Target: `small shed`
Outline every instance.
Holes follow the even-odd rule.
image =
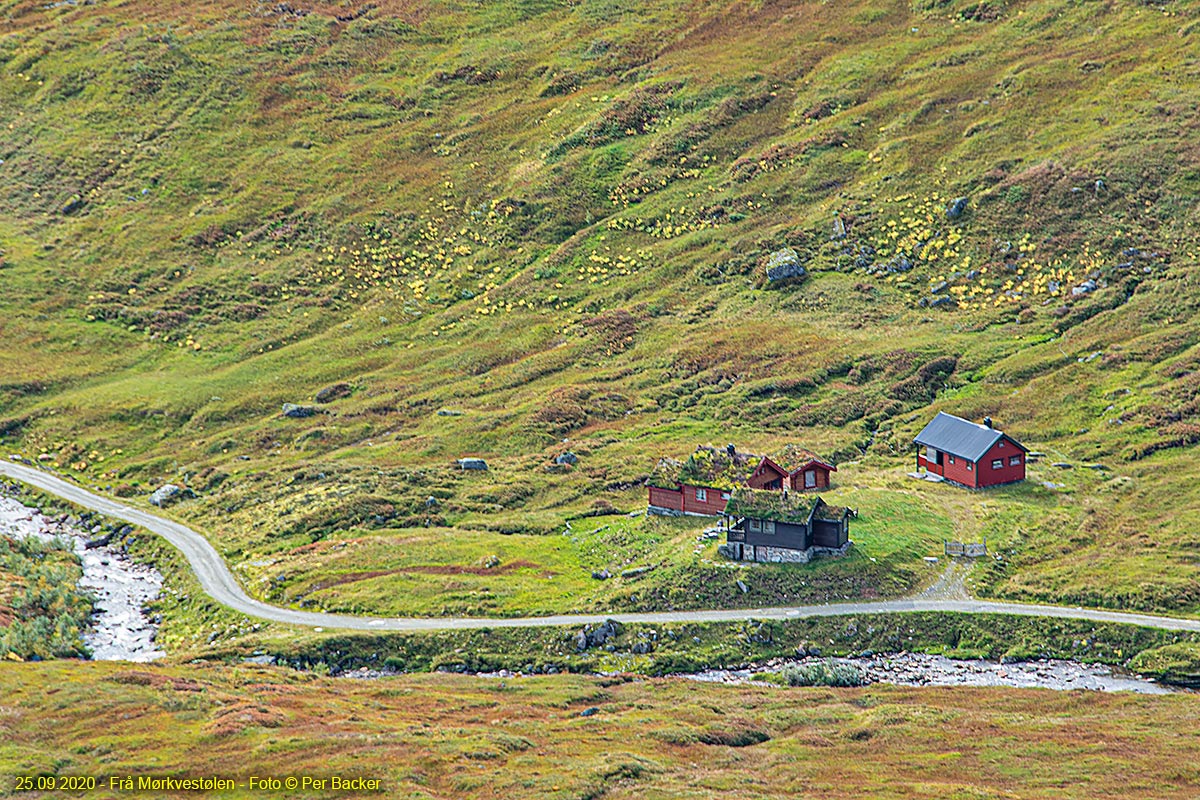
[[[969,488],[984,488],[1023,481],[1025,477],[1027,448],[1012,437],[995,428],[989,416],[980,424],[940,411],[913,440],[917,447],[916,463],[917,469],[939,476],[952,483]]]

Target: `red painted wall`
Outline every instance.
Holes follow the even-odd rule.
[[[682,494],[677,490],[666,489],[659,487],[649,486],[649,505],[673,510],[682,511]]]
[[[961,457],[945,453],[943,457],[943,476],[947,479],[966,486],[974,488],[978,486],[976,465]],[[953,457],[953,463],[950,462]]]
[[[648,501],[650,505],[688,513],[717,516],[723,513],[727,505],[729,492],[707,487],[695,487],[684,485],[681,491],[652,486],[648,487],[649,493]],[[706,500],[698,500],[696,496],[697,488],[706,489]]]
[[[989,486],[1025,480],[1025,454],[1011,443],[1001,439],[988,451],[977,466],[979,478],[977,486]],[[1002,465],[1000,469],[992,469],[992,460],[1001,459]],[[1020,457],[1020,463],[1016,465],[1009,465],[1009,459],[1014,456]]]
[[[698,487],[682,485],[683,512],[688,513],[702,514],[715,516],[721,514],[725,511],[728,501],[727,492],[709,487]],[[705,501],[697,499],[697,489],[703,489],[706,493]]]
[[[772,467],[765,463],[761,463],[747,480],[747,487],[754,489],[766,489],[768,484],[776,480],[783,482],[787,480],[787,476],[778,472]]]
[[[814,465],[796,472],[789,479],[790,488],[796,491],[813,491],[821,489],[828,489],[830,485],[830,470]],[[816,481],[815,486],[806,488],[805,483],[805,472],[811,470],[814,472]]]

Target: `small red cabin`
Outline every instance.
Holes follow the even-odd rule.
[[[837,471],[836,467],[823,461],[812,453],[795,448],[790,448],[779,457],[785,462],[782,464],[765,455],[745,483],[750,489],[789,489],[795,491],[811,491],[829,488],[831,482],[830,473]]]
[[[924,469],[953,483],[970,488],[982,488],[1017,482],[1024,480],[1027,449],[1010,436],[994,428],[989,417],[981,424],[940,412],[913,440],[917,446],[917,470]]]

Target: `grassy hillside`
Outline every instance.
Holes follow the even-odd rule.
[[[432,674],[374,681],[320,678],[277,668],[151,667],[59,663],[7,667],[0,674],[5,699],[0,764],[7,775],[95,775],[101,784],[91,797],[125,796],[107,788],[107,775],[223,777],[242,781],[242,789],[222,796],[261,796],[248,788],[249,777],[369,778],[381,780],[383,795],[397,797],[703,797],[759,798],[817,793],[829,797],[1098,797],[1172,798],[1193,796],[1197,783],[1194,697],[964,688],[954,691],[876,686],[863,689],[792,689],[698,684],[674,678],[646,681],[576,677],[486,679]],[[326,788],[287,792],[294,797],[379,796],[378,792],[335,793]]]
[[[976,572],[976,589],[996,596],[1193,613],[1200,609],[1197,566],[1197,280],[1194,5],[1053,0],[816,3],[418,2],[260,4],[131,2],[60,5],[0,1],[0,436],[4,448],[125,496],[142,497],[165,480],[185,483],[198,494],[175,511],[209,532],[258,596],[315,607],[398,613],[510,613],[619,606],[672,607],[900,594],[924,579],[920,559],[947,538],[986,538],[1004,558]],[[726,569],[693,540],[699,526],[611,516],[643,505],[641,482],[659,458],[729,441],[757,453],[794,441],[840,462],[836,501],[861,508],[853,559],[808,568]],[[993,419],[1044,456],[1025,486],[975,495],[908,481],[912,436],[935,410]],[[789,247],[809,276],[772,286],[763,271],[771,255]],[[643,577],[594,583],[590,570],[656,566]],[[485,456],[491,472],[460,473],[454,458]],[[282,417],[283,402],[312,405],[311,417]],[[566,448],[581,456],[574,468],[551,463]]]

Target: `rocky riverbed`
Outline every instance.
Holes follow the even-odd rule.
[[[1120,673],[1105,665],[1048,659],[1009,663],[1000,663],[981,660],[957,660],[935,655],[903,653],[861,658],[830,658],[831,663],[852,665],[862,672],[865,684],[879,682],[913,686],[999,686],[1025,688],[1046,688],[1058,690],[1127,691],[1144,694],[1166,694],[1177,690],[1135,675]],[[757,667],[735,670],[713,670],[681,676],[700,681],[730,683],[754,682],[764,673],[779,673],[790,664],[821,663],[826,659],[775,660]]]
[[[96,597],[92,628],[82,637],[96,660],[152,661],[166,655],[155,644],[156,626],[144,611],[145,605],[158,597],[163,583],[162,576],[154,569],[134,562],[114,543],[86,548],[91,536],[101,533],[86,531],[58,519],[49,518],[11,498],[0,496],[0,533],[18,538],[31,536],[44,540],[64,537],[71,541],[82,563],[83,573],[78,586]]]

